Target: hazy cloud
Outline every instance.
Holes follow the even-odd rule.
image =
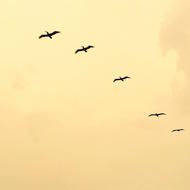
[[[177,1],[172,8],[167,18],[163,24],[161,29],[160,38],[163,51],[166,56],[169,51],[174,50],[180,59],[177,60],[178,64],[178,71],[176,74],[176,78],[172,87],[175,88],[175,92],[177,96],[177,101],[180,106],[180,109],[184,112],[189,112],[189,108],[190,102],[188,101],[190,93],[190,88],[186,87],[189,86],[190,80],[190,53],[189,55],[190,49],[190,27],[189,23],[190,11],[189,13],[190,6],[190,2],[185,0],[181,1]],[[182,86],[180,85],[184,85],[184,81],[186,84],[185,89],[180,87]]]
[[[30,80],[32,77],[35,71],[34,66],[31,64],[21,64],[21,66],[19,66],[15,67],[15,70],[13,70],[12,79],[12,83],[11,81],[12,85],[11,84],[12,88],[19,89],[23,89],[29,86],[30,84]]]

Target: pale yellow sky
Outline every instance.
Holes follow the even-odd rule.
[[[24,0],[8,0],[1,3],[0,18],[1,26],[0,45],[1,49],[0,64],[0,124],[1,128],[0,137],[0,189],[7,190],[125,190],[189,190],[190,186],[189,159],[190,153],[189,149],[190,141],[188,127],[189,123],[189,81],[190,69],[189,65],[190,33],[189,20],[190,16],[189,12],[190,4],[184,0],[116,0],[53,0],[28,1]],[[44,39],[39,40],[38,36],[46,31],[60,30],[62,34],[57,34],[52,40]],[[81,46],[90,44],[96,46],[86,54],[74,54],[75,50]],[[112,83],[115,77],[128,75],[133,78],[123,83]],[[153,112],[166,112],[168,115],[159,119],[146,117]],[[169,132],[178,127],[187,129],[182,133],[176,135]]]

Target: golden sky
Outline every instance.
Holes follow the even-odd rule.
[[[190,152],[189,148],[190,142],[189,124],[190,104],[189,98],[190,92],[190,58],[189,54],[190,46],[190,27],[189,23],[190,15],[190,3],[186,0],[95,0],[35,0],[31,1],[21,0],[9,0],[1,2],[0,15],[1,28],[0,43],[1,50],[0,63],[0,128],[0,189],[5,190],[130,190],[189,190],[190,166],[189,162]],[[60,30],[62,34],[58,34],[52,39],[38,39],[39,35],[47,31]],[[95,49],[90,49],[88,53],[74,54],[76,49],[90,44],[95,45]],[[133,78],[123,83],[112,83],[115,77],[129,75]],[[168,115],[160,118],[150,118],[146,115],[155,112],[164,112]],[[183,133],[170,133],[173,128],[186,128]]]

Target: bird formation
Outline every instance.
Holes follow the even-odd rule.
[[[44,38],[48,38],[52,39],[52,35],[53,36],[57,34],[62,32],[58,31],[54,31],[50,33],[48,31],[44,31],[47,33],[45,34],[43,34],[39,36],[39,39]],[[78,49],[75,51],[75,55],[76,54],[80,52],[84,52],[87,53],[88,50],[92,48],[94,48],[94,46],[90,45],[86,46],[88,47],[80,46],[82,47]],[[115,78],[113,81],[113,82],[120,81],[124,82],[124,80],[129,79],[131,79],[131,77],[127,76],[122,77],[120,76],[119,78]],[[166,113],[154,113],[147,116],[151,117],[155,117],[159,118],[159,116],[164,115],[166,115]],[[170,132],[177,132],[184,131],[184,129],[180,128],[182,129],[175,129]]]

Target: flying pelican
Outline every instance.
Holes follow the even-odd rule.
[[[183,129],[175,129],[170,132],[177,132],[175,131],[179,132],[185,130]]]
[[[76,54],[81,51],[87,52],[88,49],[93,48],[95,47],[91,45],[87,46],[88,47],[81,46],[82,48],[81,49],[77,49],[75,52],[75,54]]]
[[[40,39],[44,37],[50,37],[48,38],[52,39],[52,36],[58,33],[60,33],[60,31],[55,31],[51,33],[50,33],[46,31],[44,31],[48,34],[43,34],[39,36],[39,40]]]
[[[167,115],[164,113],[156,113],[154,114],[150,114],[149,117],[152,116],[160,117],[158,116],[162,115]]]
[[[130,79],[130,77],[126,76],[125,77],[121,77],[114,79],[113,83],[114,82],[119,81],[119,80],[124,81],[126,79]]]

